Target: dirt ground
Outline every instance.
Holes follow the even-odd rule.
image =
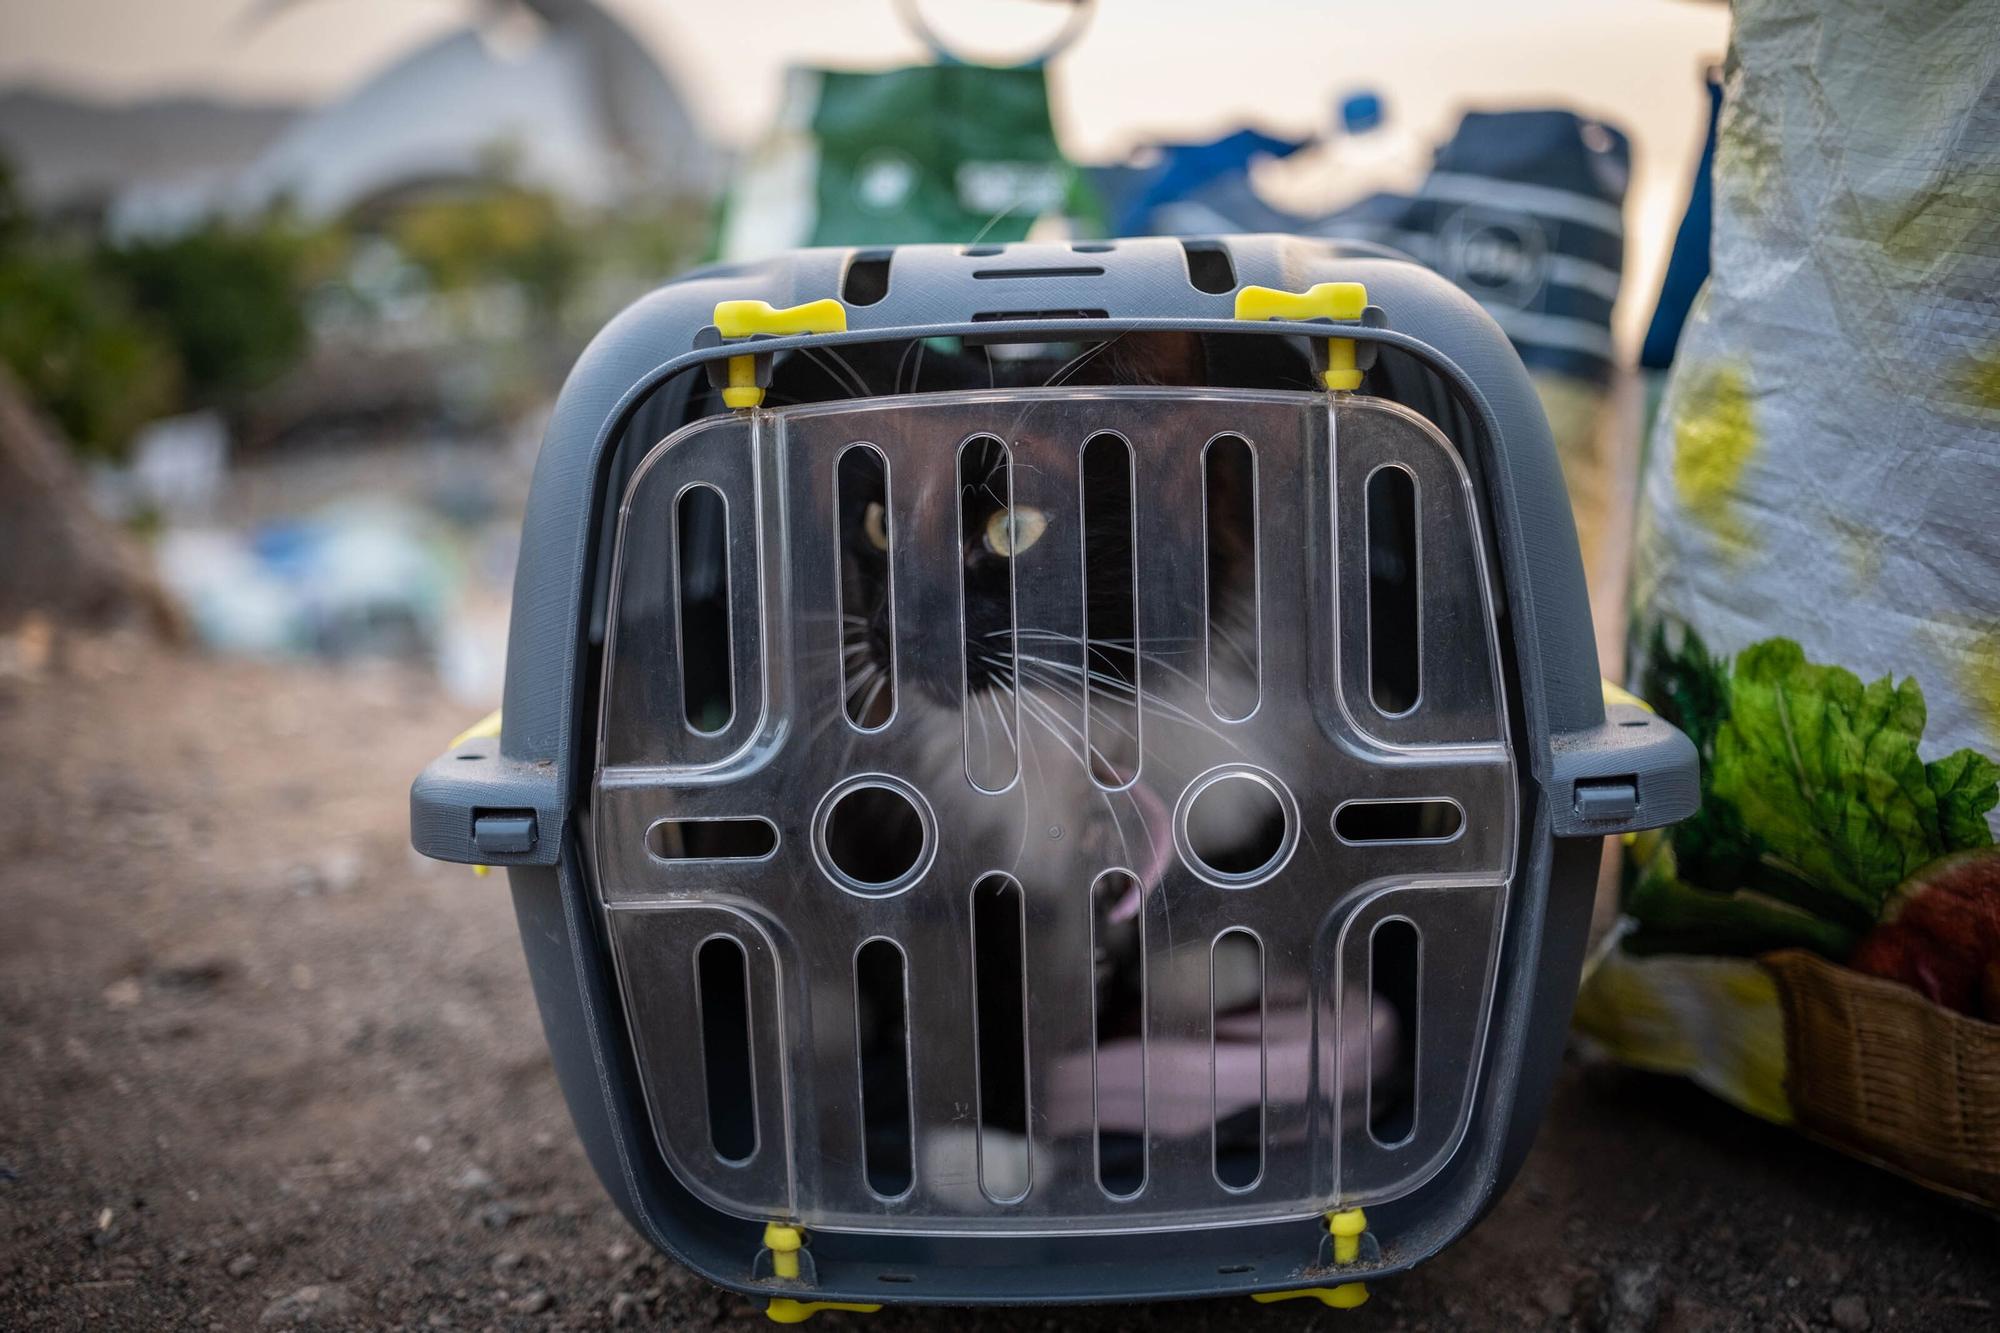
[[[460,1328],[548,1329],[761,1327],[749,1303],[681,1273],[646,1250],[603,1197],[573,1137],[549,1066],[502,882],[419,861],[406,845],[406,784],[466,718],[424,677],[407,671],[246,666],[98,638],[0,662],[0,1329]],[[1231,1300],[1146,1309],[953,1314],[955,1328],[1713,1329],[2000,1328],[2000,1231],[1996,1223],[1658,1079],[1571,1065],[1524,1175],[1492,1217],[1439,1260],[1349,1314]],[[928,1329],[943,1319],[919,1313],[821,1317],[819,1328]]]

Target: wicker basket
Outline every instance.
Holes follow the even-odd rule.
[[[1803,950],[1787,950],[1761,959],[1776,978],[1785,1016],[1788,1096],[1801,1129],[1845,1151],[1874,1161],[1925,1185],[2000,1209],[2000,1027],[1944,1009],[1903,985],[1854,972]]]

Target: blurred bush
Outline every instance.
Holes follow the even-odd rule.
[[[121,284],[104,272],[93,247],[84,241],[41,234],[20,209],[9,170],[0,162],[0,359],[13,373],[30,399],[81,451],[100,456],[119,454],[139,426],[176,408],[181,390],[179,358],[170,339],[141,317]]]
[[[557,201],[545,193],[506,187],[495,190],[415,202],[387,221],[386,233],[442,294],[453,297],[499,284],[517,288],[538,332],[559,330],[563,316],[581,282],[590,259],[582,230],[567,222]]]
[[[231,409],[246,394],[269,385],[299,362],[307,347],[309,332],[303,305],[306,291],[339,261],[340,239],[275,216],[246,223],[214,222],[184,234],[162,239],[145,238],[101,248],[100,262],[150,324],[170,340],[181,365],[184,406]]]

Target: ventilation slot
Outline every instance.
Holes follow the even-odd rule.
[[[1417,1112],[1416,1060],[1419,1040],[1420,936],[1416,926],[1406,919],[1394,918],[1378,923],[1370,937],[1370,981],[1371,1031],[1368,1096],[1368,1133],[1382,1146],[1395,1146],[1407,1141],[1415,1132]]]
[[[865,1172],[870,1190],[886,1199],[906,1194],[913,1182],[913,1136],[909,1071],[906,976],[903,952],[892,941],[877,938],[858,949],[855,960],[857,1044],[860,1065]]]
[[[1255,711],[1260,694],[1260,615],[1257,573],[1259,556],[1256,524],[1257,484],[1254,453],[1247,441],[1235,435],[1221,435],[1208,444],[1204,459],[1206,570],[1207,684],[1209,704],[1218,717],[1228,721],[1242,721]]]
[[[979,881],[972,894],[972,931],[980,1187],[995,1202],[1014,1202],[1025,1196],[1029,1187],[1027,1057],[1025,1028],[1024,901],[1020,888],[1011,879],[995,875]]]
[[[892,252],[869,252],[854,257],[850,262],[843,277],[842,298],[847,305],[864,306],[875,304],[885,297],[889,288]]]
[[[1136,584],[1132,457],[1128,444],[1116,435],[1102,434],[1087,440],[1082,453],[1080,475],[1084,559],[1086,659],[1089,673],[1085,682],[1085,734],[1093,780],[1106,787],[1123,788],[1136,779],[1140,758],[1135,606]]]
[[[697,950],[696,966],[703,1066],[711,1144],[719,1157],[730,1162],[743,1162],[752,1157],[757,1149],[755,1096],[751,1069],[750,1014],[746,956],[740,942],[720,935],[703,942]]]
[[[691,730],[708,736],[726,730],[733,716],[726,502],[713,486],[699,485],[688,488],[676,504],[676,573],[679,613],[677,655],[681,671],[684,721]]]
[[[964,689],[963,721],[967,778],[975,788],[996,793],[1010,787],[1018,771],[1013,560],[1018,535],[1011,494],[1011,457],[998,439],[981,435],[962,444],[958,457],[960,524]]]
[[[1211,952],[1211,987],[1213,1098],[1213,1168],[1217,1181],[1233,1191],[1254,1187],[1262,1175],[1266,1092],[1263,965],[1261,943],[1246,930],[1230,930],[1217,938]]]
[[[1098,1181],[1107,1194],[1127,1199],[1142,1190],[1146,1177],[1144,946],[1140,888],[1136,877],[1123,871],[1109,871],[1097,879],[1091,889],[1094,1053],[1093,1066]]]
[[[845,713],[852,724],[864,730],[877,730],[889,721],[895,710],[895,677],[891,523],[889,517],[886,462],[873,445],[854,444],[842,452],[836,467],[836,521],[840,554],[838,601],[842,636],[841,665]]]
[[[1190,284],[1199,291],[1211,294],[1227,294],[1238,285],[1229,254],[1222,246],[1211,243],[1183,243]]]
[[[662,820],[651,825],[646,832],[646,849],[655,858],[672,861],[709,861],[760,860],[774,853],[778,842],[777,830],[769,820],[759,817]]]
[[[982,269],[974,271],[973,278],[980,280],[1027,278],[1073,278],[1102,276],[1105,271],[1103,267],[1095,265],[1071,265],[1066,266],[1009,268],[1005,269]]]
[[[1370,691],[1375,706],[1386,715],[1400,715],[1414,709],[1419,697],[1420,667],[1419,589],[1415,479],[1407,470],[1394,465],[1378,468],[1367,481],[1369,667]]]
[[[1445,841],[1457,836],[1463,824],[1462,810],[1455,802],[1444,800],[1394,800],[1390,801],[1352,801],[1341,806],[1334,816],[1334,830],[1341,840],[1352,843]]]
[[[1004,311],[992,311],[976,312],[972,318],[973,322],[1026,321],[1055,321],[1070,322],[1108,318],[1108,312],[1104,309],[1068,309]]]

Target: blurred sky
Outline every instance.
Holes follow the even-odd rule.
[[[1332,96],[1363,82],[1381,89],[1403,124],[1426,141],[1443,137],[1458,107],[1558,103],[1612,120],[1635,137],[1631,275],[1643,299],[1625,302],[1621,327],[1642,316],[1680,207],[1703,127],[1699,69],[1725,49],[1727,7],[1672,0],[1103,0],[1084,38],[1054,65],[1052,80],[1059,124],[1071,155],[1086,159],[1115,155],[1150,136],[1183,138],[1246,123],[1297,135],[1326,125]],[[0,84],[34,82],[112,97],[171,92],[287,100],[330,96],[422,37],[465,21],[481,0],[0,0]],[[723,141],[741,144],[757,133],[776,106],[783,68],[790,63],[881,65],[922,57],[889,0],[600,0],[642,38],[679,82],[698,120]],[[1023,0],[923,0],[942,29],[995,56],[1031,45],[1020,33],[1053,28],[1057,7]]]

